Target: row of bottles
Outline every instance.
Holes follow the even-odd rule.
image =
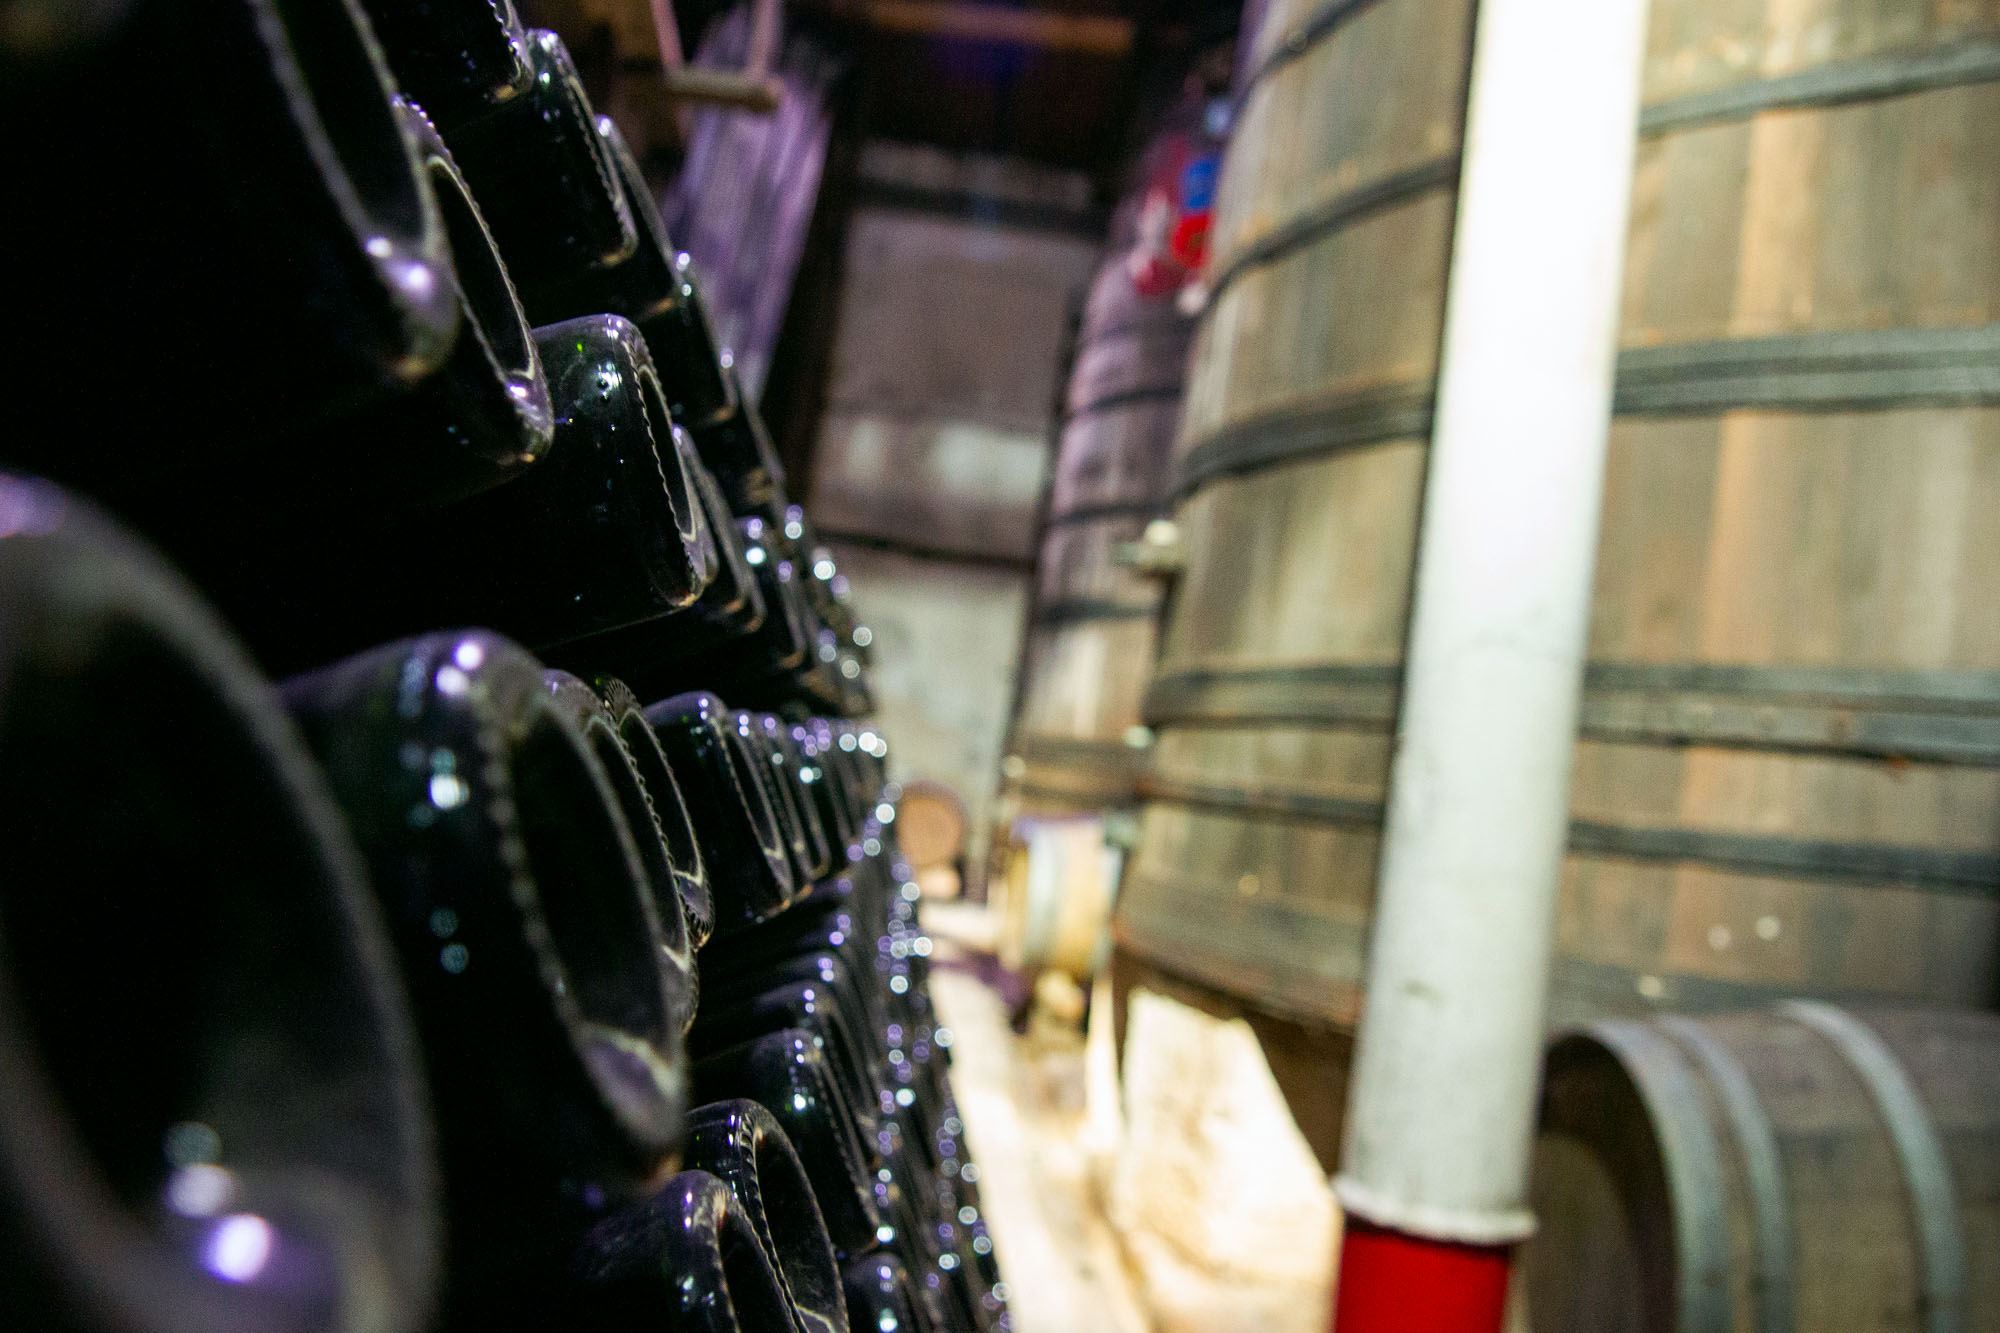
[[[524,29],[507,1],[137,0],[117,7],[13,6],[0,33],[8,178],[38,202],[0,219],[18,266],[7,363],[22,411],[0,448],[0,1166],[0,1294],[25,1327],[86,1330],[644,1328],[827,1332],[1007,1328],[1007,1314],[924,975],[930,948],[895,840],[883,741],[865,725],[867,639],[703,313],[698,287],[614,125],[593,113],[558,36]]]

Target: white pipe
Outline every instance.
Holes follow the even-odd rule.
[[[1482,0],[1475,40],[1466,141],[1396,759],[1393,766],[1367,991],[1337,1194],[1363,1220],[1424,1237],[1503,1245],[1532,1231],[1525,1192],[1543,1029],[1553,903],[1566,836],[1568,787],[1598,526],[1638,103],[1646,0]]]

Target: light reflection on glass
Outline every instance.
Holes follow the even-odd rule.
[[[214,1162],[219,1159],[222,1145],[219,1134],[210,1125],[197,1121],[183,1121],[171,1126],[164,1137],[163,1148],[168,1161],[177,1167]]]
[[[395,266],[392,271],[393,282],[405,292],[418,299],[428,298],[435,291],[437,284],[437,274],[430,265],[418,261]]]
[[[181,1216],[192,1218],[212,1217],[227,1206],[235,1190],[234,1176],[225,1169],[208,1163],[196,1163],[178,1169],[169,1178],[166,1189],[168,1206]]]
[[[239,1213],[224,1217],[211,1231],[203,1258],[204,1266],[219,1278],[235,1283],[250,1282],[264,1270],[274,1248],[275,1236],[270,1224],[256,1215]]]

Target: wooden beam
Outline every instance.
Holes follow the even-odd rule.
[[[783,99],[783,85],[776,77],[683,64],[680,68],[663,70],[664,95],[674,102],[718,105],[765,113],[775,111]]]
[[[868,24],[879,30],[1116,57],[1125,55],[1132,46],[1134,25],[1130,19],[1116,16],[1080,15],[957,0],[866,0],[864,11]]]

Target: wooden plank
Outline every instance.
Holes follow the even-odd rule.
[[[865,21],[878,30],[925,37],[936,37],[1121,58],[1131,49],[1135,27],[1130,19],[1118,16],[1073,14],[952,0],[865,0]]]

